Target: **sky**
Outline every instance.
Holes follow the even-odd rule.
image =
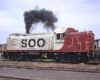
[[[100,0],[0,0],[0,36],[1,36],[0,40],[0,44],[5,43],[6,43],[7,37],[10,35],[8,34],[17,33],[25,33],[25,26],[23,13],[26,11],[37,9],[41,9],[44,8],[44,9],[52,11],[54,14],[58,19],[58,20],[55,24],[56,28],[65,27],[67,28],[70,27],[74,28],[80,31],[85,31],[83,30],[89,31],[89,30],[93,31],[95,35],[95,39],[96,39],[100,38]],[[43,24],[41,23],[32,26],[36,26],[36,27],[31,33],[43,32],[47,32],[48,31],[43,28]]]

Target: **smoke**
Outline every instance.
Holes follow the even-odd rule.
[[[43,9],[39,10],[35,10],[25,11],[24,14],[24,19],[25,23],[26,33],[30,33],[30,29],[32,26],[32,24],[36,24],[36,23],[40,22],[44,23],[44,28],[48,30],[49,29],[51,28],[53,31],[55,28],[55,27],[54,23],[57,22],[57,18],[55,16],[52,11],[47,10]],[[33,28],[34,28],[34,27],[33,26]]]

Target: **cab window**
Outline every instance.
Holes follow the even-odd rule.
[[[63,33],[58,33],[60,34],[56,34],[56,40],[63,40],[65,36],[65,34]]]
[[[59,40],[60,40],[60,34],[56,34],[56,39]]]

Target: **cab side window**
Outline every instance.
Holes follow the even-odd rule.
[[[60,40],[60,34],[56,34],[56,39],[59,40]]]
[[[65,34],[61,33],[57,34],[56,35],[56,40],[63,40],[65,36]]]

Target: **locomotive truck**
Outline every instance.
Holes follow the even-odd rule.
[[[3,59],[16,60],[28,60],[32,61],[34,59],[45,59],[43,58],[49,59],[53,59],[60,62],[70,61],[79,62],[85,62],[85,63],[89,61],[90,60],[100,60],[100,50],[99,39],[97,40],[94,39],[95,37],[94,33],[91,31],[83,31],[79,32],[79,31],[69,27],[70,28],[63,28],[57,29],[54,31],[53,32],[41,33],[24,34],[16,33],[10,34],[8,38],[7,39],[7,49],[3,50],[2,53],[2,57]]]

